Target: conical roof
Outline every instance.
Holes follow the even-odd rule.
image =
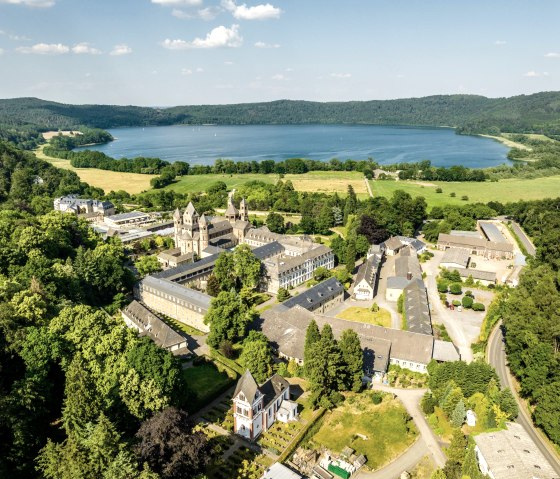
[[[179,208],[177,208],[174,213],[173,216],[174,219],[179,220],[180,220],[181,216],[181,212],[180,212]]]
[[[258,390],[258,386],[254,378],[248,369],[247,369],[238,382],[233,396],[235,398],[238,394],[242,392],[246,398],[247,402],[251,404],[253,403],[256,396]]]
[[[246,205],[246,201],[244,197],[243,197],[240,203],[240,207],[245,207]]]
[[[227,216],[234,215],[238,215],[239,213],[235,206],[231,197],[230,198],[228,202],[228,206],[225,212],[226,217]]]
[[[204,213],[203,213],[201,217],[200,218],[199,223],[206,225],[208,224],[208,222],[207,218]]]
[[[193,216],[198,214],[192,202],[189,202],[185,211],[185,213],[189,215],[189,216]]]

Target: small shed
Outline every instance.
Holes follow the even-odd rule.
[[[476,417],[475,412],[469,409],[466,413],[466,422],[468,426],[473,427],[476,425]]]

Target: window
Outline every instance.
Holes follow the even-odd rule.
[[[513,465],[507,465],[507,469],[514,469],[515,466]]]

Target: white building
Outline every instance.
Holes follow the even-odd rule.
[[[356,283],[354,287],[353,293],[356,300],[372,300],[376,293],[379,271],[381,263],[381,256],[376,254],[367,259],[359,268],[356,278]]]
[[[280,416],[281,420],[285,422],[297,419],[297,407],[293,407],[293,403],[290,399],[290,385],[284,378],[276,374],[259,386],[256,382],[251,373],[247,370],[239,380],[233,396],[234,433],[253,441],[263,432],[268,430]]]
[[[303,477],[296,473],[287,467],[280,463],[276,463],[266,470],[261,479],[300,479]]]
[[[553,468],[521,425],[514,423],[507,423],[507,430],[485,433],[474,436],[476,456],[481,472],[493,479],[557,479],[558,477]]]

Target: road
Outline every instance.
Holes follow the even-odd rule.
[[[501,322],[499,322],[491,334],[489,338],[487,350],[487,361],[495,368],[503,387],[509,387],[512,391],[518,404],[519,410],[519,415],[516,421],[522,426],[560,477],[560,460],[542,433],[534,427],[531,419],[524,405],[520,400],[516,392],[511,374],[508,368],[503,335],[501,327]]]
[[[369,196],[373,198],[374,196],[372,191],[371,188],[369,181],[367,178],[364,178],[364,180],[366,185],[366,189],[369,195]]]

